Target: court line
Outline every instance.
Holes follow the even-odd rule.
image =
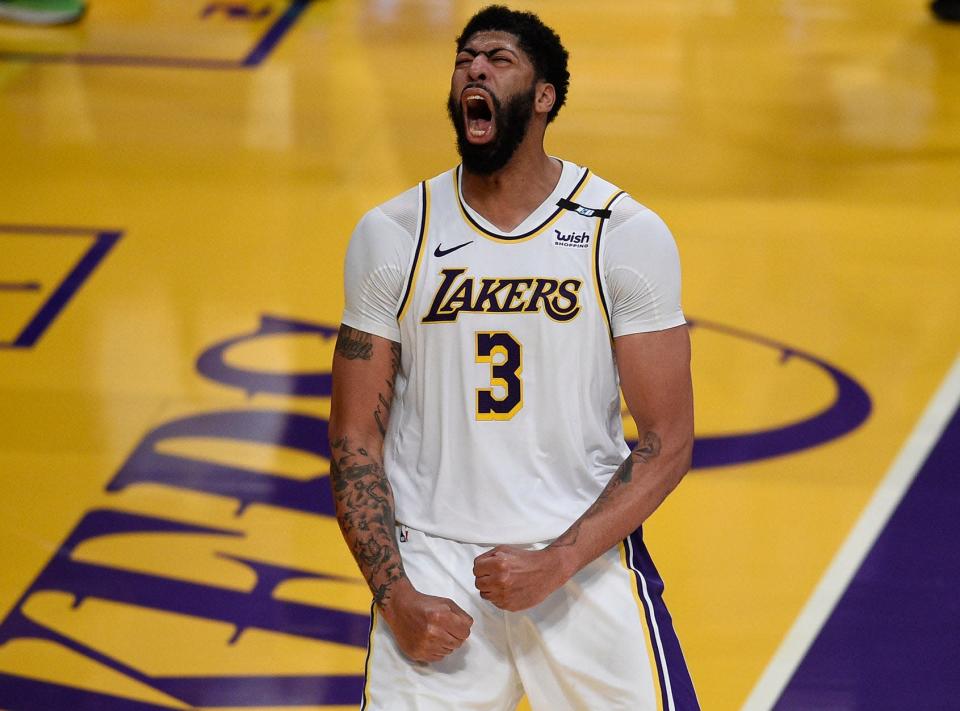
[[[90,247],[79,259],[30,319],[13,341],[0,341],[0,348],[32,348],[38,340],[92,274],[123,234],[123,230],[70,227],[48,227],[36,225],[20,225],[0,224],[0,233],[8,232],[17,237],[47,236],[62,237],[67,236],[74,237],[79,236],[92,238],[93,242]],[[20,284],[0,283],[0,292],[39,290],[41,285],[37,282],[25,282]]]
[[[240,63],[242,67],[254,67],[260,64],[274,49],[284,37],[308,5],[311,0],[293,0],[283,15],[269,29],[255,46]]]
[[[118,232],[120,228],[99,228],[76,226],[45,224],[24,224],[0,223],[0,233],[10,233],[15,237],[20,235],[51,234],[58,236],[65,235],[76,235],[89,236],[98,232]]]
[[[37,281],[28,281],[26,282],[0,282],[0,291],[16,292],[35,291],[39,291],[41,288],[41,284]]]
[[[266,59],[286,35],[312,0],[292,0],[284,11],[270,26],[256,44],[239,59],[156,56],[37,52],[25,51],[0,51],[0,61],[28,61],[42,63],[70,63],[86,65],[176,68],[215,70],[230,70],[256,68]]]
[[[954,362],[864,510],[765,669],[740,711],[769,711],[777,701],[808,650],[818,635],[868,553],[939,439],[960,402],[960,355]]]

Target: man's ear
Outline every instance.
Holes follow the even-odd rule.
[[[556,101],[556,91],[552,84],[545,82],[537,82],[535,93],[534,109],[537,113],[548,114],[553,107]]]

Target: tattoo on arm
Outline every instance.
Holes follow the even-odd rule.
[[[335,352],[345,358],[351,360],[360,359],[369,361],[372,357],[372,339],[371,334],[358,330],[346,325],[341,325],[338,336],[335,348]]]
[[[381,463],[370,457],[364,447],[353,448],[347,436],[330,443],[333,450],[330,475],[341,529],[373,594],[375,605],[387,602],[392,584],[406,577],[400,555],[396,538],[393,494]]]
[[[365,447],[355,445],[347,434],[331,442],[331,460],[330,477],[340,528],[372,592],[375,604],[382,605],[389,600],[391,589],[396,582],[406,577],[396,537],[393,493],[383,467],[382,456],[370,453]],[[370,334],[342,325],[335,350],[345,358],[371,360],[373,345]],[[395,379],[400,363],[400,344],[391,342],[391,373],[385,384],[385,390],[377,394],[377,405],[372,416],[382,437],[386,432]]]
[[[374,418],[381,436],[385,436],[388,417],[394,390],[394,382],[400,366],[400,358],[401,348],[399,343],[391,342],[391,378],[385,383],[390,394],[390,401],[381,393],[378,394],[378,404],[374,414]]]
[[[639,461],[643,463],[647,463],[659,456],[661,449],[661,441],[656,432],[651,431],[647,431],[644,435],[642,439],[634,449],[631,454],[636,456]]]
[[[632,481],[635,463],[646,464],[659,456],[661,448],[661,441],[659,435],[652,431],[646,431],[642,437],[639,443],[623,461],[597,499],[573,525],[552,544],[554,547],[571,546],[577,542],[582,522],[606,507],[610,498],[618,488]]]

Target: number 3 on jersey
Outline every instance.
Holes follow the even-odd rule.
[[[510,420],[523,406],[523,385],[520,375],[522,371],[522,346],[513,336],[506,332],[476,332],[476,363],[489,363],[491,388],[476,388],[476,416],[478,420]],[[498,387],[503,395],[498,398],[498,392],[493,389]]]

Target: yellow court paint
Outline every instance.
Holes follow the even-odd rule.
[[[0,508],[0,708],[45,682],[66,700],[75,689],[172,708],[346,709],[359,697],[370,599],[327,507],[325,437],[333,338],[342,306],[341,264],[352,227],[365,210],[456,163],[453,134],[444,111],[455,37],[478,3],[90,0],[90,14],[76,26],[41,29],[0,25]],[[644,529],[702,705],[714,711],[740,708],[960,350],[960,158],[960,37],[956,28],[934,23],[923,2],[599,2],[523,2],[558,29],[572,55],[569,102],[547,133],[547,149],[621,186],[664,218],[676,236],[684,267],[684,309],[691,320],[698,438],[707,440],[788,428],[832,407],[838,394],[832,367],[869,395],[870,414],[850,430],[799,450],[719,467],[713,459],[691,473]]]

